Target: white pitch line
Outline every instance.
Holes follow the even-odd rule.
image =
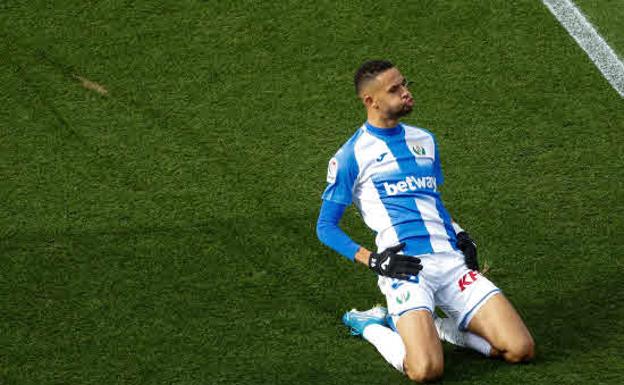
[[[606,79],[622,98],[624,95],[624,65],[617,55],[599,34],[592,25],[579,10],[570,0],[542,0],[550,11],[587,54]]]

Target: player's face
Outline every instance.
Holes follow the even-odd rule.
[[[408,114],[412,111],[414,103],[412,96],[408,88],[408,82],[397,68],[392,68],[380,74],[375,78],[375,86],[371,93],[372,101],[372,106],[377,109],[379,113],[389,118],[397,119]]]

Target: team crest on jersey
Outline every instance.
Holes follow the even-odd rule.
[[[338,167],[338,161],[336,158],[332,158],[329,162],[327,173],[327,182],[331,184],[335,183]]]
[[[426,152],[425,148],[417,144],[411,146],[411,148],[415,155],[422,156],[428,155],[426,153]]]

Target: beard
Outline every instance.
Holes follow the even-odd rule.
[[[407,104],[402,104],[400,108],[394,111],[390,111],[388,114],[388,117],[394,119],[399,119],[411,113],[414,107]]]

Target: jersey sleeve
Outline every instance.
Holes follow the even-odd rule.
[[[339,226],[339,223],[347,206],[330,201],[324,200],[321,207],[316,229],[319,240],[324,244],[328,246],[348,259],[353,261],[360,246],[353,241]]]
[[[336,154],[329,162],[327,174],[327,186],[322,195],[322,199],[347,206],[351,204],[353,199],[353,189],[359,172],[357,163],[353,151],[346,148],[342,148]]]
[[[436,139],[434,138],[436,137],[433,138],[435,151],[434,168],[434,175],[436,179],[436,184],[440,186],[443,185],[444,181],[444,177],[440,159],[440,156]]]

